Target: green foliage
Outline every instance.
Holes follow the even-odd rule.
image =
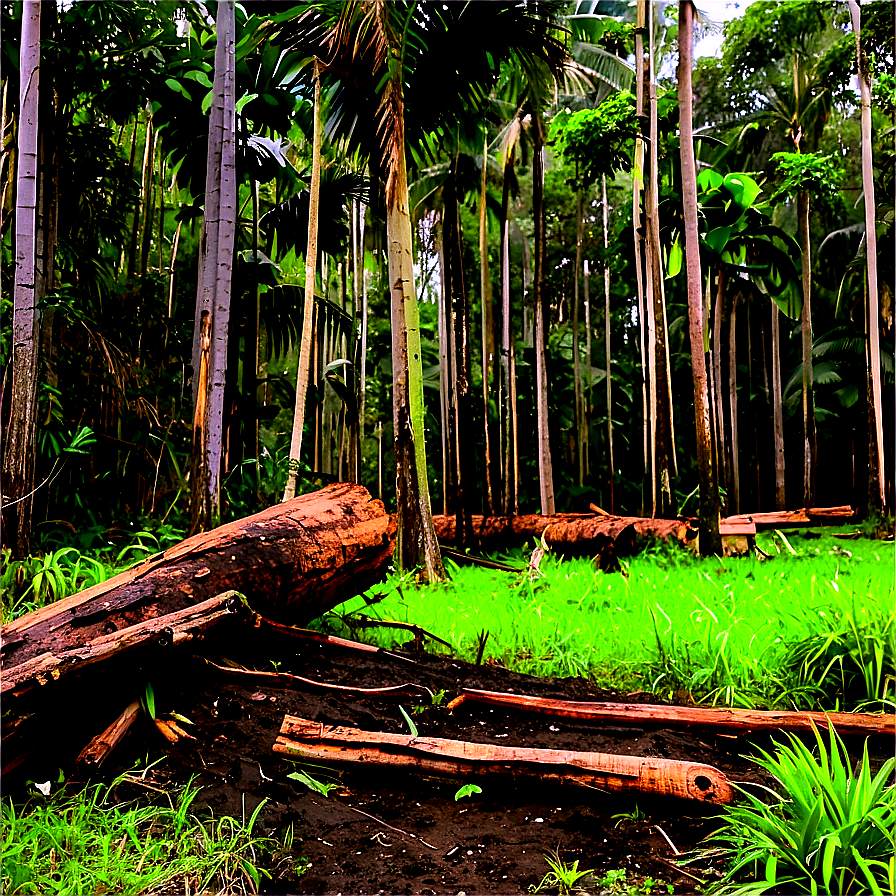
[[[833,156],[816,153],[800,153],[780,152],[773,155],[770,160],[778,180],[778,185],[770,200],[773,204],[796,197],[801,192],[808,192],[814,204],[831,208],[836,207],[836,198],[843,176],[843,171]]]
[[[341,786],[337,783],[325,783],[320,781],[303,771],[288,773],[287,778],[298,781],[303,784],[309,789],[326,797],[332,790],[336,790]]]
[[[191,892],[258,891],[262,877],[270,874],[259,867],[260,853],[273,851],[276,841],[252,834],[264,801],[260,804],[244,826],[230,817],[201,821],[190,811],[199,789],[188,785],[169,797],[166,805],[145,805],[136,801],[120,802],[116,796],[129,774],[121,775],[109,784],[94,784],[68,796],[63,788],[46,798],[35,796],[23,805],[6,798],[2,804],[2,845],[0,849],[0,891],[11,895],[119,892],[128,893],[183,891]]]
[[[602,176],[612,177],[616,172],[630,167],[634,140],[638,132],[638,126],[635,114],[634,97],[630,93],[623,91],[613,94],[595,109],[586,109],[572,114],[560,113],[552,121],[550,135],[559,151],[569,164],[574,166],[576,171],[572,184],[577,188],[587,188],[599,181]]]
[[[457,790],[454,796],[454,800],[458,801],[463,798],[470,796],[477,793],[482,793],[482,788],[474,784],[466,784]]]
[[[896,764],[892,757],[872,776],[867,747],[855,774],[851,772],[845,747],[831,727],[827,745],[816,728],[817,757],[796,736],[788,735],[786,744],[776,744],[774,755],[761,750],[756,762],[777,780],[776,802],[770,806],[752,794],[744,793],[744,802],[725,808],[721,828],[711,839],[727,847],[733,863],[718,892],[734,894],[761,894],[766,892],[859,894],[893,892],[896,873],[893,830],[896,819],[896,790],[889,780]],[[754,879],[747,884],[733,883],[746,875]]]
[[[537,894],[547,892],[555,892],[563,896],[569,896],[574,893],[583,893],[588,892],[579,884],[583,879],[594,874],[594,869],[579,870],[579,859],[568,865],[561,860],[558,852],[550,855],[545,855],[545,860],[551,870],[543,877],[540,883],[530,889],[530,893]]]
[[[759,534],[758,543],[773,560],[748,557],[706,561],[679,546],[653,544],[626,562],[626,573],[602,574],[586,559],[559,562],[548,554],[541,563],[542,579],[473,567],[452,567],[452,581],[431,590],[394,577],[377,589],[376,602],[368,607],[369,596],[353,599],[315,624],[327,631],[352,637],[340,615],[362,609],[372,617],[416,623],[449,641],[454,655],[475,663],[482,629],[492,632],[484,657],[521,673],[554,676],[587,676],[605,688],[650,690],[666,699],[682,692],[709,704],[790,709],[847,709],[882,697],[889,667],[884,663],[878,676],[875,656],[893,656],[893,544],[859,539],[849,542],[849,553],[836,538],[789,536],[794,555],[773,535]],[[807,641],[816,645],[855,626],[869,675],[849,673],[851,660],[844,659],[847,695],[840,694],[838,664],[822,680],[792,658],[797,645]],[[398,635],[385,629],[364,629],[364,639],[381,647],[396,647]],[[528,557],[521,553],[511,558],[523,567]]]

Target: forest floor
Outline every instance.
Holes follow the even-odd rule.
[[[192,781],[202,789],[194,807],[245,820],[264,801],[254,833],[281,836],[292,825],[292,849],[269,864],[263,893],[524,894],[536,888],[549,870],[545,857],[555,854],[565,863],[595,873],[578,883],[592,893],[699,893],[698,881],[711,882],[720,876],[710,859],[678,871],[672,845],[685,854],[712,832],[715,809],[705,804],[549,784],[533,778],[476,778],[483,792],[456,801],[455,794],[464,782],[360,766],[344,772],[294,763],[271,751],[285,714],[376,731],[409,733],[396,700],[350,698],[340,694],[239,685],[198,657],[153,678],[157,711],[182,713],[196,724],[189,729],[196,739],[166,745],[144,717],[114,756],[119,770],[135,760],[165,758],[150,771],[146,782],[166,788]],[[295,640],[243,630],[212,646],[230,660],[253,669],[274,663],[280,671],[353,687],[380,687],[413,682],[445,695],[441,705],[427,707],[412,716],[421,734],[485,743],[607,752],[697,761],[714,765],[740,784],[769,783],[744,756],[769,739],[747,740],[705,732],[585,724],[464,704],[453,711],[444,706],[463,686],[566,699],[651,701],[647,694],[619,694],[595,688],[583,679],[542,679],[411,651],[362,655],[325,645],[303,645],[297,653]],[[327,796],[287,776],[301,770],[320,783],[337,785]]]

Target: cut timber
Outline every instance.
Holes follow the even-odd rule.
[[[735,515],[722,520],[722,524],[730,526],[751,524],[761,529],[777,528],[800,527],[830,524],[840,524],[849,522],[854,518],[855,512],[851,506],[846,505],[828,508],[806,508],[793,511],[775,511]]]
[[[139,699],[131,702],[116,720],[104,731],[92,739],[79,754],[76,764],[92,768],[99,768],[111,752],[125,736],[142,711]]]
[[[363,591],[382,578],[393,551],[396,526],[379,500],[373,500],[365,488],[354,484],[335,484],[202,534],[196,535],[110,580],[19,618],[0,629],[0,665],[6,690],[6,677],[25,663],[84,647],[99,638],[146,621],[181,611],[228,590],[240,591],[258,613],[283,621],[301,623],[316,618],[331,607]]]
[[[637,536],[686,541],[696,537],[696,530],[689,521],[628,517],[594,514],[558,514],[546,516],[536,514],[508,517],[485,517],[476,515],[472,517],[473,532],[483,551],[498,550],[527,542],[534,538],[543,538],[553,551],[566,556],[598,556],[602,568],[613,568],[613,557],[626,555],[633,552]],[[452,516],[434,516],[434,523],[438,540],[451,544],[456,541],[456,518]]]
[[[727,731],[748,732],[783,730],[809,733],[815,727],[827,728],[829,723],[842,735],[895,735],[896,731],[896,715],[879,714],[767,711],[667,706],[644,704],[564,701],[516,694],[464,689],[461,695],[465,701],[505,707],[560,717],[599,722],[660,725],[668,727],[698,727],[704,730],[719,729]],[[451,708],[458,706],[458,701],[452,701]]]
[[[98,637],[82,645],[65,647],[56,653],[44,652],[24,662],[3,668],[0,680],[0,693],[22,693],[37,685],[44,685],[66,673],[77,670],[140,646],[155,644],[161,647],[176,646],[192,639],[224,618],[241,612],[248,615],[242,595],[230,591],[180,611],[145,621]]]
[[[734,794],[727,776],[710,765],[683,761],[587,752],[491,745],[438,738],[364,731],[356,728],[331,726],[287,715],[273,748],[275,752],[314,762],[356,762],[461,777],[501,774],[537,777],[542,780],[576,784],[614,791],[637,791],[719,804],[732,802]]]

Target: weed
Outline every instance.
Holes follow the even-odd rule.
[[[558,851],[551,855],[545,855],[544,858],[551,870],[544,876],[539,884],[529,889],[531,893],[536,894],[555,890],[561,896],[567,896],[574,893],[584,893],[585,891],[578,883],[594,873],[594,869],[578,870],[579,860],[574,861],[568,865],[561,860]]]
[[[398,707],[408,726],[412,737],[416,738],[420,735],[417,727],[403,706],[399,705]]]
[[[831,727],[828,746],[816,729],[817,757],[796,737],[788,736],[788,744],[776,746],[775,756],[761,750],[756,762],[777,780],[781,793],[774,793],[776,801],[772,806],[745,792],[745,802],[726,808],[722,826],[712,839],[725,845],[733,862],[718,892],[761,894],[766,892],[855,894],[893,892],[896,875],[893,828],[896,821],[896,789],[888,782],[896,763],[891,757],[872,778],[866,744],[856,775],[851,774],[844,746]],[[745,885],[735,882],[745,873],[754,879]]]
[[[633,810],[627,813],[625,812],[612,815],[611,818],[616,820],[614,827],[619,827],[623,822],[640,823],[646,821],[648,817],[636,804]]]
[[[326,783],[319,781],[306,773],[301,771],[288,773],[287,778],[298,781],[303,784],[311,790],[320,794],[326,797],[332,790],[336,790],[341,786],[337,783]]]
[[[211,819],[203,823],[189,811],[199,790],[188,785],[169,798],[167,805],[142,805],[135,802],[118,803],[115,799],[116,789],[128,775],[121,775],[108,785],[94,784],[70,796],[62,789],[45,799],[36,797],[21,806],[5,799],[2,804],[2,845],[0,849],[0,891],[11,894],[26,894],[183,891],[187,894],[207,892],[256,893],[266,872],[258,867],[259,853],[271,850],[275,841],[252,834],[262,803],[244,826],[231,818]]]
[[[476,793],[482,793],[482,788],[474,784],[465,784],[455,792],[454,800],[458,801],[463,798]]]

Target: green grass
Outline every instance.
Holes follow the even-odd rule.
[[[128,893],[166,892],[243,894],[257,892],[262,875],[270,876],[258,866],[279,844],[271,839],[252,834],[262,803],[244,825],[229,817],[201,821],[190,812],[198,789],[187,786],[176,791],[161,805],[147,805],[136,801],[120,803],[114,797],[126,774],[107,784],[96,784],[70,795],[61,789],[47,798],[37,795],[17,806],[9,798],[2,801],[2,846],[0,850],[0,892],[13,896],[19,894]]]
[[[668,698],[682,691],[705,703],[749,707],[851,709],[892,707],[894,639],[894,543],[870,539],[838,540],[824,530],[787,534],[794,556],[775,533],[759,535],[759,543],[772,558],[699,559],[676,545],[653,545],[627,562],[623,573],[602,574],[587,560],[561,561],[548,556],[542,563],[543,579],[449,563],[451,582],[419,588],[410,577],[397,577],[344,604],[318,622],[322,629],[390,648],[407,639],[401,631],[378,628],[352,629],[353,615],[414,623],[450,642],[454,655],[475,662],[483,632],[489,632],[483,658],[520,672],[546,676],[585,676],[606,687],[651,691]],[[432,642],[434,652],[448,652]]]

